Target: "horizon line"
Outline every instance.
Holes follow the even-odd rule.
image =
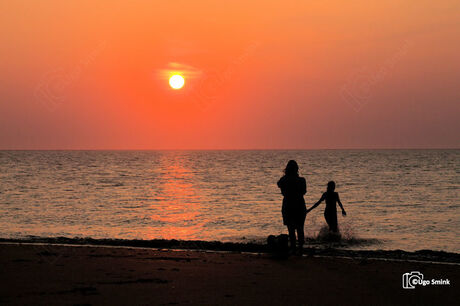
[[[201,148],[165,148],[157,149],[153,148],[149,149],[140,149],[130,148],[126,149],[118,148],[69,148],[32,148],[34,149],[26,148],[16,148],[10,149],[0,148],[0,151],[309,151],[332,150],[460,150],[460,147],[399,147],[389,148],[385,147],[365,148],[367,147],[349,148],[343,148]]]

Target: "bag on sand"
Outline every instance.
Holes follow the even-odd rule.
[[[288,235],[284,234],[282,234],[277,236],[273,235],[268,236],[267,241],[268,249],[272,252],[276,254],[279,254],[288,253],[289,249],[288,243],[289,239]]]

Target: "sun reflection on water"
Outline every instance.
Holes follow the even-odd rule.
[[[169,155],[161,159],[163,172],[161,176],[161,180],[157,187],[155,199],[151,204],[152,209],[156,212],[149,217],[165,226],[161,226],[162,237],[166,239],[177,239],[177,237],[183,237],[187,239],[198,239],[199,233],[203,230],[204,220],[198,221],[197,217],[201,214],[202,208],[201,204],[202,200],[195,186],[195,177],[192,171],[186,167],[187,161],[177,156],[168,159]],[[150,239],[157,237],[148,237]]]

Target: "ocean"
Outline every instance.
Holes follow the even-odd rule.
[[[281,210],[282,197],[276,184],[288,160],[293,159],[300,165],[300,174],[307,179],[306,207],[313,205],[325,190],[328,181],[334,180],[347,213],[347,217],[337,216],[342,237],[339,247],[351,249],[400,249],[408,251],[427,249],[460,253],[460,202],[459,198],[460,172],[460,150],[256,150],[252,151],[0,151],[0,238],[60,237],[82,237],[120,239],[169,239],[264,243],[268,235],[288,232],[282,223]],[[325,222],[323,215],[324,203],[306,216],[305,231],[308,244],[320,247],[329,243],[324,237]]]

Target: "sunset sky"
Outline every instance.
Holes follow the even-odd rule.
[[[1,0],[0,8],[0,149],[296,149],[343,148],[460,148],[460,1],[454,1],[211,1],[91,1]],[[185,78],[185,86],[175,91],[169,86],[168,77],[176,72]]]

